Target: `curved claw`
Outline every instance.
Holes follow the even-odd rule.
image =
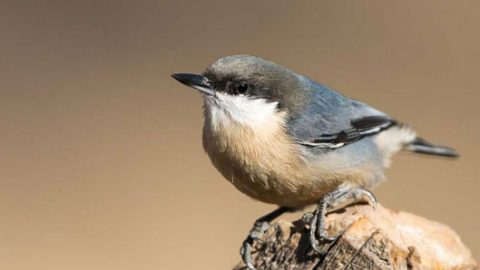
[[[326,254],[325,253],[321,248],[318,241],[317,240],[314,235],[314,233],[310,233],[310,243],[311,247],[319,254],[322,255]]]
[[[355,188],[357,189],[352,190],[353,200],[356,201],[362,201],[366,202],[374,208],[376,208],[377,203],[377,199],[374,194],[366,189],[362,188]]]
[[[253,265],[253,261],[251,256],[252,244],[250,240],[254,241],[252,240],[254,239],[248,238],[243,242],[240,252],[241,256],[246,266],[249,270],[256,270],[255,266]]]
[[[341,235],[341,233],[338,234],[332,237],[321,238],[320,241],[315,238],[314,233],[310,233],[310,242],[311,246],[318,254],[322,255],[322,256],[326,254],[331,245],[332,245],[338,240]],[[321,247],[320,245],[321,241],[322,242],[326,243]]]

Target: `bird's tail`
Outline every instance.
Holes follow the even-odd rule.
[[[453,157],[458,157],[459,155],[454,149],[447,147],[439,145],[433,144],[419,137],[416,137],[412,142],[408,144],[405,148],[410,151],[417,153],[441,156],[455,158]]]

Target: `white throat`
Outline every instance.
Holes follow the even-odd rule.
[[[209,120],[214,128],[221,126],[226,127],[232,124],[238,124],[254,128],[267,124],[278,123],[279,120],[283,120],[284,113],[279,112],[277,109],[277,102],[269,102],[264,99],[253,98],[243,95],[231,95],[223,93],[217,93],[216,97],[205,96],[205,100],[206,120]]]

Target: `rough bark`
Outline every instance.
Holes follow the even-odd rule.
[[[293,223],[282,220],[274,222],[265,234],[262,240],[254,242],[253,259],[257,269],[478,269],[476,262],[472,259],[470,251],[463,244],[457,234],[445,225],[407,213],[387,209],[379,205],[374,209],[367,205],[354,205],[340,211],[330,213],[327,217],[327,231],[332,235],[342,232],[340,237],[331,246],[325,246],[327,253],[323,256],[316,254],[310,247],[308,240],[308,227],[301,219]],[[245,265],[241,263],[233,269],[245,269]]]

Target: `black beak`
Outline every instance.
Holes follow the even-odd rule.
[[[178,74],[172,74],[171,76],[178,81],[188,86],[198,90],[202,93],[208,95],[212,95],[214,97],[215,93],[207,78],[203,76],[194,74],[176,73]]]

